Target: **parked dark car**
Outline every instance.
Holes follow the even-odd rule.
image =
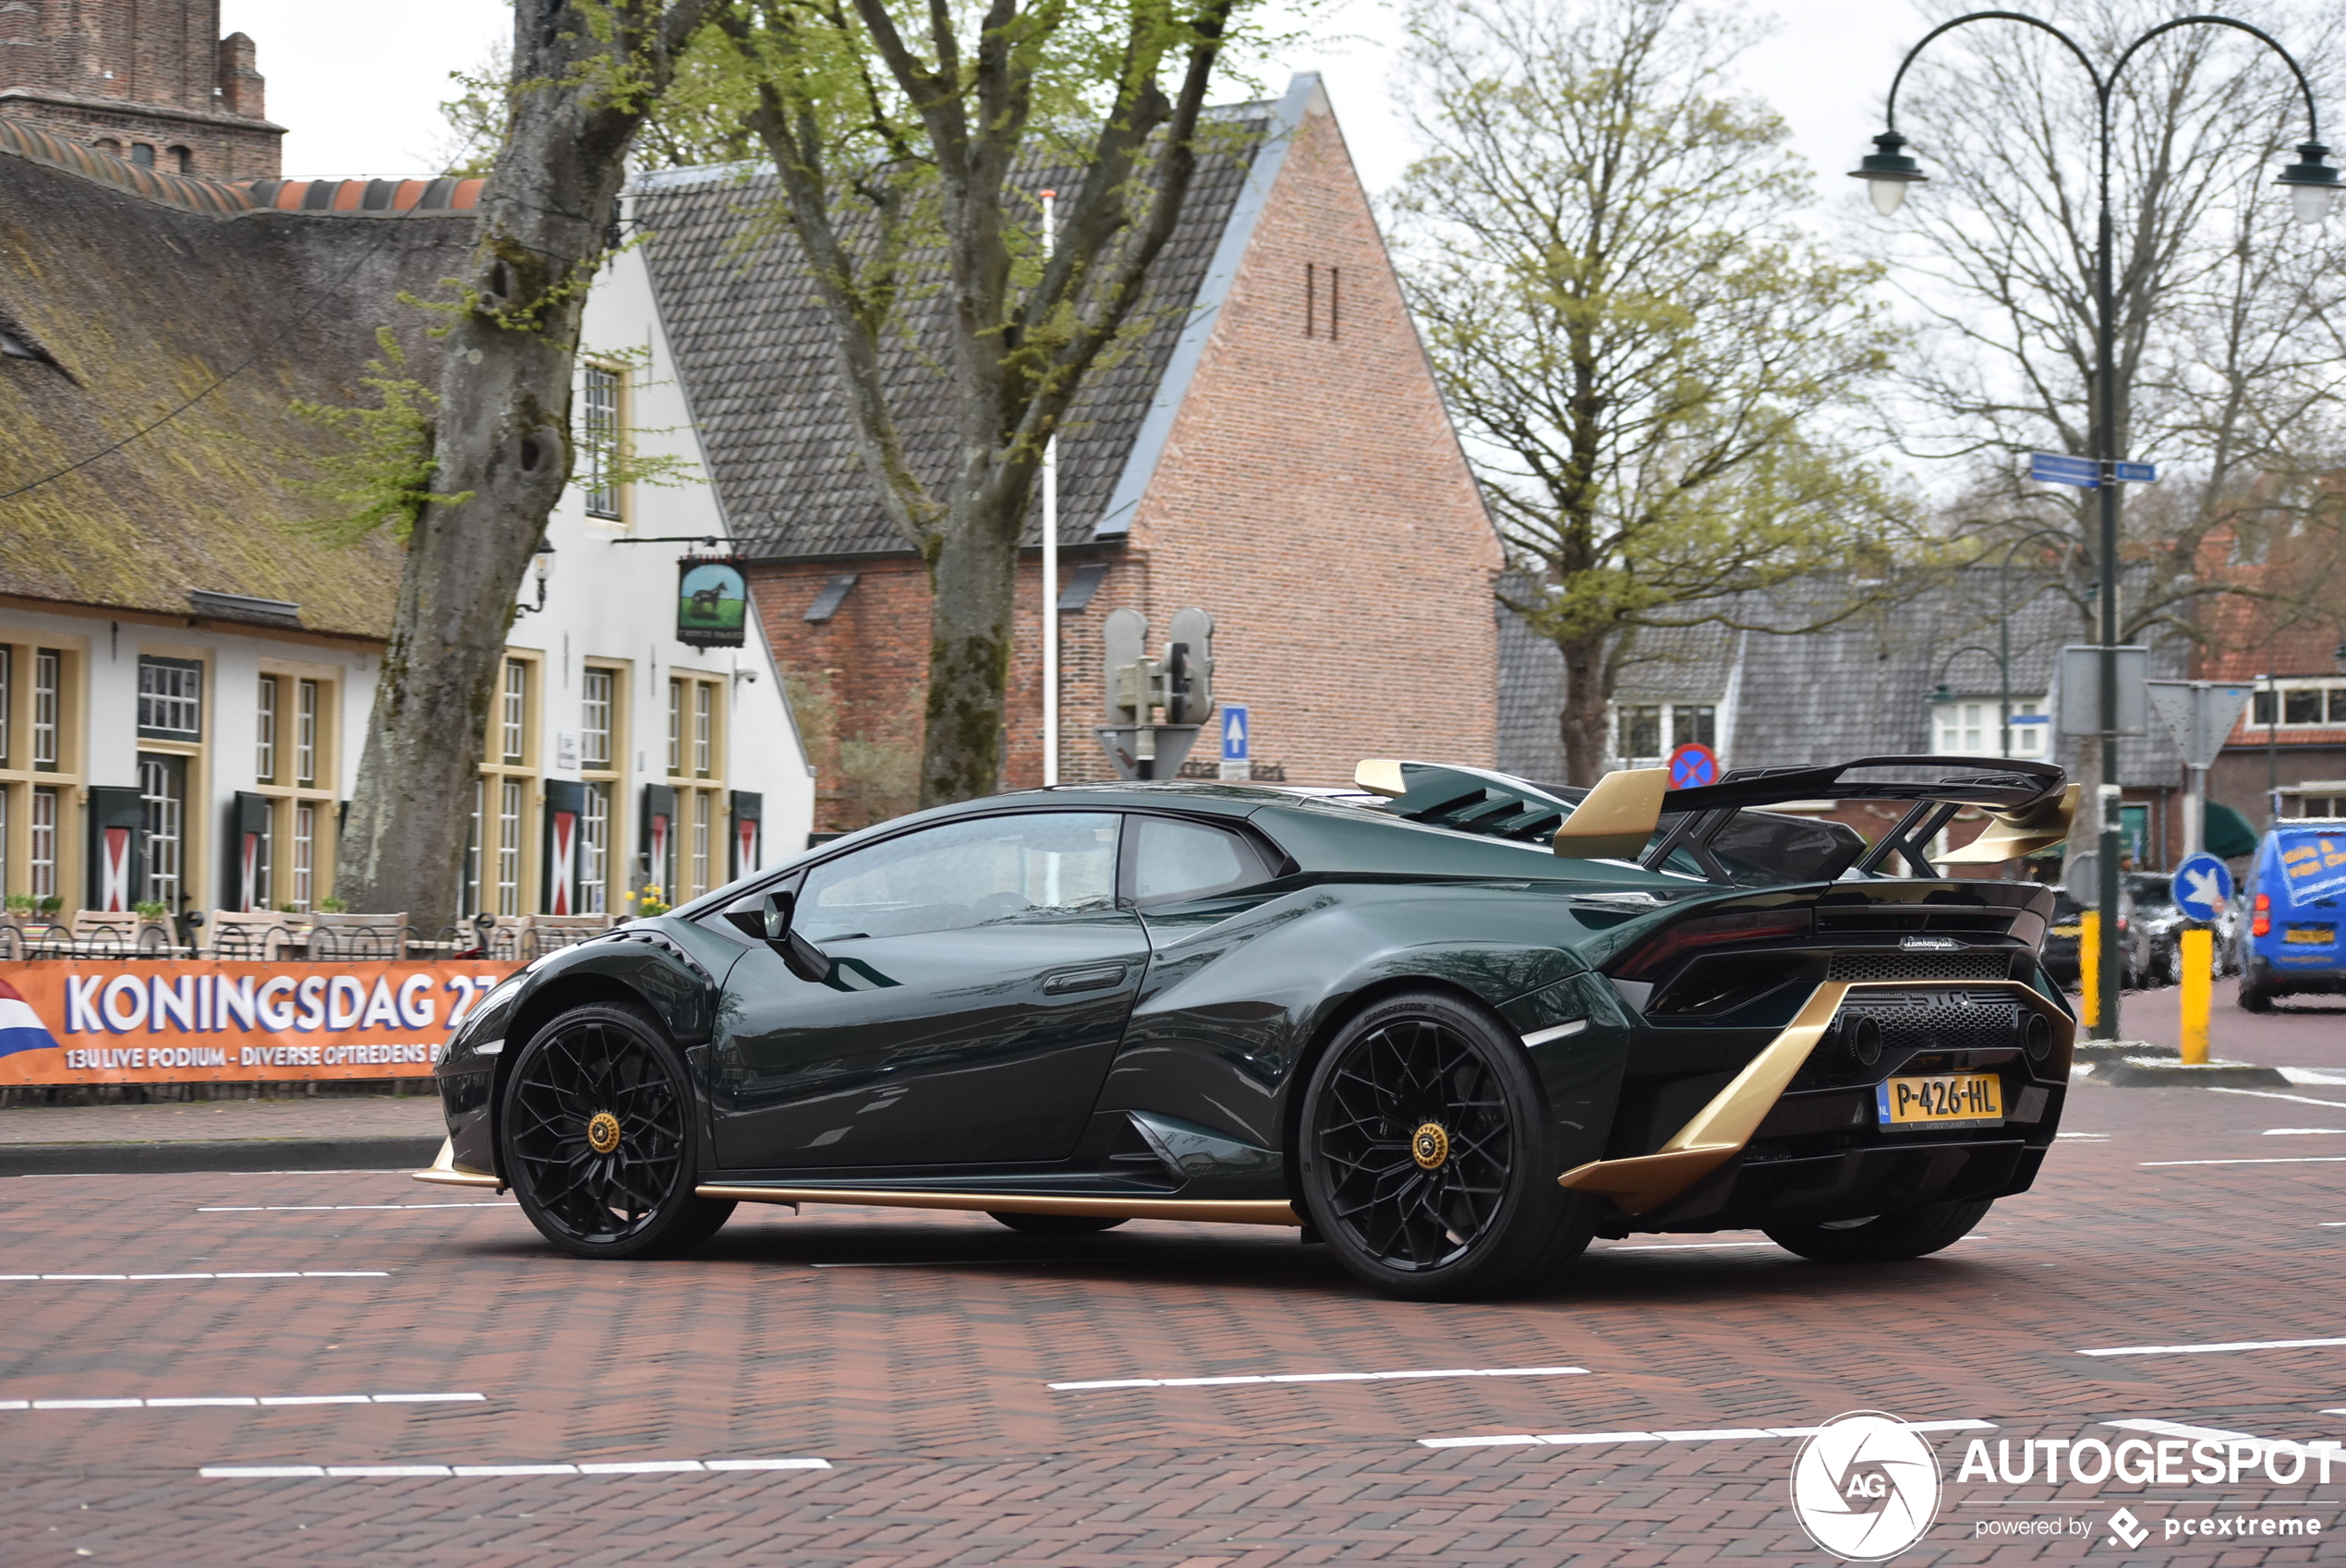
[[[2075,988],[2081,983],[2079,962],[2083,907],[2063,889],[2054,889],[2050,925],[2043,946],[2042,961],[2050,975],[2065,986]],[[2149,943],[2134,920],[2134,898],[2122,882],[2120,912],[2116,940],[2120,947],[2121,985],[2130,989],[2141,985],[2151,966]]]
[[[1472,768],[1374,761],[1351,792],[1182,782],[1056,789],[941,807],[848,836],[668,913],[538,960],[494,990],[458,1027],[437,1072],[452,1138],[427,1181],[511,1189],[548,1239],[582,1258],[674,1255],[707,1238],[739,1202],[876,1204],[984,1211],[1016,1230],[1065,1236],[1148,1217],[1298,1226],[1364,1282],[1401,1297],[1454,1299],[1512,1290],[1579,1253],[1590,1236],[1755,1227],[1811,1259],[1880,1261],[1940,1250],[2034,1179],[2061,1120],[2074,1024],[2038,958],[2052,899],[2041,887],[1943,876],[1928,856],[1932,838],[1965,805],[1998,814],[1983,839],[1949,858],[1989,862],[2061,840],[2074,797],[2056,767],[1982,759],[1893,758],[1760,774],[1672,791],[1659,770],[1610,775],[1591,790],[1548,787]],[[1814,797],[1904,802],[1900,825],[1872,847],[1844,825],[1756,808]]]
[[[2140,984],[2155,987],[2177,984],[2182,977],[2181,934],[2192,923],[2173,899],[2171,877],[2163,874],[2129,873],[2124,881],[2132,901],[2132,923],[2139,928],[2145,955]]]

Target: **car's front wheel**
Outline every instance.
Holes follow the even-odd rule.
[[[1941,1251],[1969,1234],[1991,1208],[1992,1200],[1944,1203],[1916,1211],[1811,1225],[1767,1227],[1763,1232],[1776,1244],[1804,1258],[1821,1262],[1878,1262],[1910,1260]]]
[[[633,1007],[599,1002],[568,1009],[537,1031],[515,1061],[503,1095],[499,1130],[503,1171],[527,1217],[550,1241],[577,1257],[600,1258],[672,1257],[707,1241],[731,1215],[735,1204],[695,1196],[698,1162],[697,1118],[682,1059],[655,1019]]]
[[[1350,1273],[1387,1294],[1412,1299],[1459,1300],[1493,1297],[1520,1287],[1581,1252],[1594,1229],[1595,1200],[1555,1185],[1561,1166],[1544,1102],[1519,1043],[1479,1010],[1452,996],[1432,992],[1394,995],[1348,1021],[1317,1063],[1306,1088],[1299,1140],[1299,1175],[1308,1220]]]

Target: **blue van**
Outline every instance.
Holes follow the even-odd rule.
[[[2340,903],[2346,897],[2346,818],[2283,822],[2267,834],[2259,846],[2248,889],[2251,894],[2245,962],[2239,995],[2240,1006],[2252,1012],[2267,1011],[2276,996],[2307,993],[2346,993],[2346,948],[2340,940]]]

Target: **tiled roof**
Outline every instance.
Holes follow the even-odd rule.
[[[303,489],[323,433],[292,411],[293,401],[356,404],[379,324],[400,331],[417,379],[436,383],[436,344],[424,334],[429,319],[397,300],[402,291],[429,295],[469,251],[471,223],[356,223],[321,214],[259,210],[227,213],[114,176],[154,173],[93,152],[96,173],[0,151],[0,323],[45,358],[0,356],[0,494],[32,486],[0,501],[0,594],[171,615],[228,615],[237,600],[295,602],[306,628],[376,637],[387,633],[401,568],[397,548],[382,537],[335,549],[297,531],[326,504]]]
[[[884,517],[872,479],[857,467],[829,342],[796,239],[774,216],[779,181],[749,165],[652,175],[634,188],[633,213],[649,234],[647,255],[665,329],[733,536],[747,553],[764,560],[904,551],[910,547]],[[1093,372],[1059,438],[1060,540],[1072,545],[1120,532],[1129,521],[1128,471],[1143,466],[1167,418],[1150,419],[1171,374],[1177,380],[1226,280],[1226,239],[1260,201],[1259,186],[1280,149],[1283,103],[1220,111],[1215,123],[1234,132],[1229,148],[1201,158],[1178,228],[1155,264],[1143,309],[1155,318],[1130,350]],[[940,288],[916,296],[906,311],[911,330],[882,351],[894,407],[913,466],[934,488],[943,486],[950,452],[945,294]],[[1077,174],[1030,163],[1010,182],[1022,193],[1073,185]],[[1039,499],[1029,513],[1027,542],[1039,539]]]
[[[1724,704],[1723,746],[1730,767],[1786,766],[1931,750],[1930,695],[1942,676],[1960,695],[1995,697],[2001,685],[1996,660],[1975,652],[1949,657],[1965,645],[1996,646],[1998,582],[1992,568],[1965,572],[1946,586],[1883,610],[1867,612],[1825,632],[1791,635],[1693,628],[1641,635],[1673,658],[1626,671],[1615,701],[1689,701]],[[1563,704],[1562,657],[1500,607],[1501,769],[1534,778],[1564,778],[1556,719]],[[2061,646],[2089,640],[2068,602],[2046,592],[2015,606],[2011,621],[2014,700],[2041,702],[2049,693]],[[2148,735],[2121,742],[2121,774],[2128,785],[2168,786],[2181,780],[2181,755],[2154,716]],[[1736,607],[1744,618],[1784,624],[1796,621],[1796,587]],[[2188,644],[2173,639],[2153,645],[2150,674],[2159,679],[2182,678],[2188,670]],[[2062,739],[2054,759],[2074,767],[2074,742]]]
[[[483,180],[472,179],[213,181],[140,164],[65,139],[31,124],[0,115],[0,151],[163,203],[224,217],[264,209],[355,213],[468,211],[476,208]]]

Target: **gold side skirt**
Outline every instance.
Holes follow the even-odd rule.
[[[1825,983],[1818,986],[1793,1021],[1701,1110],[1653,1154],[1583,1164],[1557,1178],[1563,1188],[1611,1196],[1626,1214],[1643,1214],[1677,1197],[1744,1149],[1831,1025],[1844,1000],[1855,990],[1913,990],[1920,986],[1962,983],[1968,989],[1995,989],[2016,995],[2053,1023],[2056,1048],[2047,1060],[2064,1071],[2074,1044],[2074,1022],[2032,988],[2014,981],[1962,983],[1910,982]]]
[[[771,1203],[828,1203],[988,1212],[1300,1226],[1302,1223],[1289,1203],[1278,1200],[1218,1200],[963,1193],[957,1191],[918,1191],[743,1186],[714,1184],[696,1188],[697,1197]]]
[[[505,1185],[495,1174],[475,1171],[456,1166],[453,1160],[453,1140],[445,1140],[432,1165],[424,1170],[412,1173],[412,1179],[434,1185],[487,1188],[502,1191]]]

